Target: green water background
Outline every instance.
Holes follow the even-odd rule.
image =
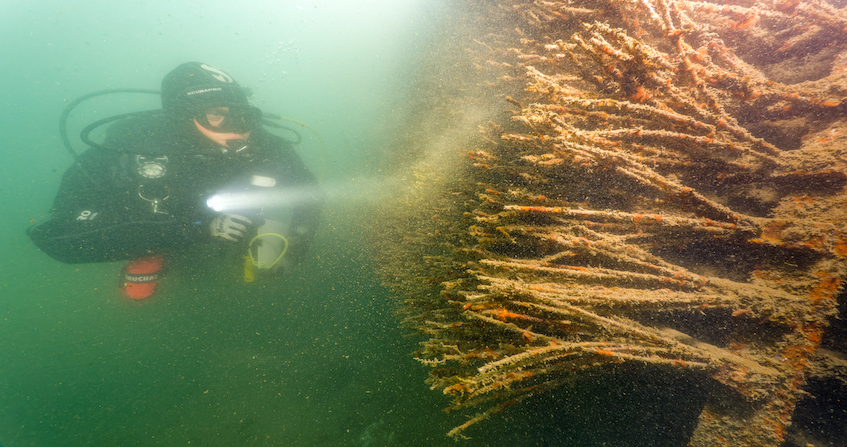
[[[377,129],[389,126],[415,64],[415,48],[425,43],[430,29],[445,11],[433,1],[367,1],[357,2],[185,1],[97,2],[48,1],[4,2],[0,6],[0,50],[4,62],[0,116],[0,182],[2,253],[0,264],[0,444],[9,447],[27,446],[270,445],[423,445],[444,443],[449,423],[438,410],[444,402],[425,388],[425,371],[408,356],[415,346],[397,326],[391,295],[381,287],[365,254],[361,233],[362,215],[355,210],[361,198],[355,182],[374,173],[373,149],[392,139]],[[122,264],[62,265],[35,250],[23,230],[46,215],[64,171],[72,161],[59,140],[58,119],[67,102],[92,91],[109,88],[158,88],[163,74],[189,59],[223,67],[243,85],[251,87],[258,107],[310,124],[326,141],[326,161],[315,136],[308,131],[298,151],[313,171],[321,174],[332,195],[308,263],[278,284],[243,284],[235,272],[223,271],[212,256],[170,271],[156,300],[138,309],[126,307],[117,294],[116,280]],[[100,97],[81,106],[70,116],[71,136],[89,122],[118,113],[158,107],[158,97],[141,95]]]
[[[444,433],[465,420],[463,415],[442,413],[449,399],[424,385],[427,370],[411,358],[418,341],[398,326],[395,297],[381,285],[367,254],[364,230],[369,221],[362,209],[381,197],[380,156],[390,149],[394,128],[403,122],[412,75],[440,27],[451,19],[451,4],[428,0],[335,2],[208,1],[76,2],[50,1],[0,3],[1,102],[0,113],[0,239],[0,444],[6,447],[117,446],[424,446],[457,445]],[[238,271],[203,250],[173,266],[154,301],[140,308],[128,308],[118,297],[116,283],[122,264],[63,265],[38,252],[23,231],[46,215],[70,158],[58,136],[58,119],[67,102],[90,92],[110,88],[158,88],[162,76],[183,61],[197,60],[222,68],[253,90],[256,106],[311,125],[326,140],[326,157],[315,135],[306,131],[298,151],[313,171],[320,174],[330,197],[318,236],[307,262],[279,283],[243,284]],[[688,385],[667,377],[658,388],[654,371],[634,371],[635,380],[586,382],[553,396],[529,401],[467,432],[474,438],[460,445],[601,445],[614,438],[629,445],[679,444],[681,438],[657,403]],[[115,95],[88,101],[70,115],[71,137],[88,123],[114,114],[159,107],[155,95]]]

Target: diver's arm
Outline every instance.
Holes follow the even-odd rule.
[[[324,201],[324,194],[320,187],[316,185],[308,185],[304,191],[306,199],[303,203],[294,208],[292,219],[291,232],[289,239],[291,245],[289,249],[289,258],[292,262],[297,263],[301,262],[304,258],[318,227]]]
[[[325,194],[314,177],[289,145],[282,150],[278,167],[282,172],[281,177],[287,179],[299,192],[299,200],[293,211],[289,241],[290,245],[287,257],[292,263],[299,263],[304,259],[318,227],[325,199]]]
[[[132,191],[121,187],[116,175],[119,165],[114,157],[94,151],[83,155],[79,162],[66,172],[55,201],[50,220],[29,229],[27,233],[36,245],[47,254],[57,260],[68,263],[105,262],[134,258],[148,254],[174,250],[208,238],[208,232],[203,230],[204,216],[179,220],[167,215],[157,215],[142,209]]]
[[[130,259],[157,253],[170,252],[187,247],[198,241],[208,239],[208,234],[204,229],[202,222],[188,223],[169,220],[109,220],[71,221],[54,217],[42,224],[29,228],[27,233],[36,245],[44,252],[56,260],[67,263],[107,262]]]

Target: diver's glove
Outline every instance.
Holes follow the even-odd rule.
[[[212,236],[224,239],[229,241],[236,242],[244,239],[253,223],[251,220],[243,216],[232,214],[220,214],[213,219],[210,224],[210,231]]]

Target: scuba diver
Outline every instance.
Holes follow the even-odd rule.
[[[213,241],[242,246],[247,259],[264,275],[275,276],[302,260],[315,233],[323,202],[323,193],[289,141],[262,128],[263,112],[249,104],[246,92],[228,73],[200,62],[187,62],[165,75],[161,87],[162,109],[124,115],[107,129],[103,144],[91,143],[84,130],[83,138],[90,146],[65,173],[48,219],[26,231],[39,250],[64,263],[85,263],[130,260],[121,273],[119,284],[121,294],[129,303],[140,303],[154,295],[167,259],[199,245]],[[226,192],[228,199],[217,200]]]

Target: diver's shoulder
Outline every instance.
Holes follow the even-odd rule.
[[[163,110],[156,110],[126,117],[118,120],[111,124],[107,131],[107,135],[117,132],[120,133],[127,131],[133,131],[145,129],[149,129],[154,130],[169,127],[169,118]]]
[[[150,148],[161,146],[163,141],[169,140],[172,129],[171,122],[163,111],[156,111],[122,119],[114,123],[107,129],[104,141],[104,146],[121,151],[138,152],[147,152]]]
[[[291,141],[270,132],[263,128],[260,127],[254,131],[256,140],[263,149],[273,151],[273,152],[294,153],[294,147]]]

